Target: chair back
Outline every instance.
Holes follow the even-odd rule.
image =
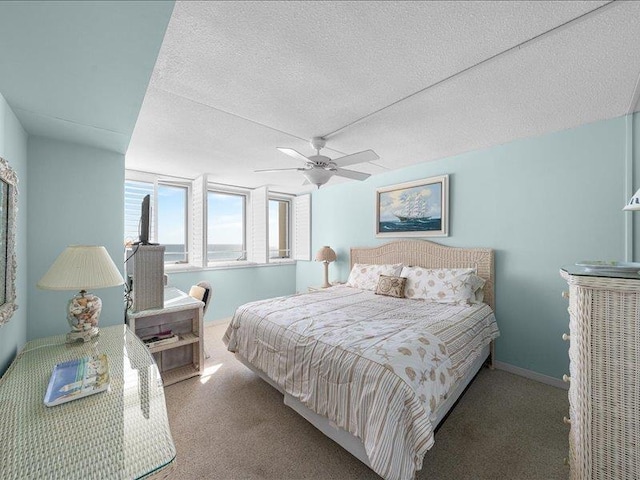
[[[209,282],[202,281],[191,287],[189,295],[204,303],[203,314],[204,315],[208,308],[213,293],[212,288]]]

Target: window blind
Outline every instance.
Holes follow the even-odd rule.
[[[311,194],[296,196],[293,203],[294,225],[294,259],[311,261]]]
[[[248,242],[251,246],[248,250],[248,260],[252,262],[261,263],[268,263],[268,191],[267,187],[260,187],[251,191],[250,196],[250,224],[248,230]]]

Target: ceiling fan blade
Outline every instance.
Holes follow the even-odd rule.
[[[366,173],[340,168],[336,168],[334,172],[335,174],[343,177],[350,178],[356,180],[366,180],[371,175]]]
[[[292,157],[300,160],[306,163],[308,163],[310,160],[306,157],[295,150],[289,148],[277,147],[277,150],[288,155]]]
[[[254,170],[255,173],[269,172],[273,172],[299,170],[306,170],[303,168],[280,168],[278,169],[266,169]]]
[[[345,156],[332,160],[337,166],[342,167],[360,163],[374,161],[380,158],[373,150],[367,150]]]

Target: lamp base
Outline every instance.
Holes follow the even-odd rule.
[[[93,294],[89,293],[82,289],[78,295],[74,296],[68,303],[67,312],[67,319],[72,330],[67,335],[67,343],[72,343],[78,340],[82,340],[85,342],[99,334],[98,326],[102,303],[100,298]]]
[[[323,283],[321,287],[322,288],[328,288],[331,286],[328,280],[328,270],[329,262],[325,261],[323,262],[324,266],[324,276]]]
[[[91,329],[82,331],[77,331],[75,330],[67,333],[66,339],[66,343],[74,343],[80,340],[83,342],[88,342],[94,337],[99,335],[99,327],[92,327]]]

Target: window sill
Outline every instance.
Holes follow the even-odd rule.
[[[283,265],[295,265],[297,261],[290,259],[276,259],[266,263],[259,263],[244,261],[220,262],[203,267],[187,264],[165,264],[165,273],[182,273],[198,271],[206,271],[225,270],[249,268],[275,267]]]

